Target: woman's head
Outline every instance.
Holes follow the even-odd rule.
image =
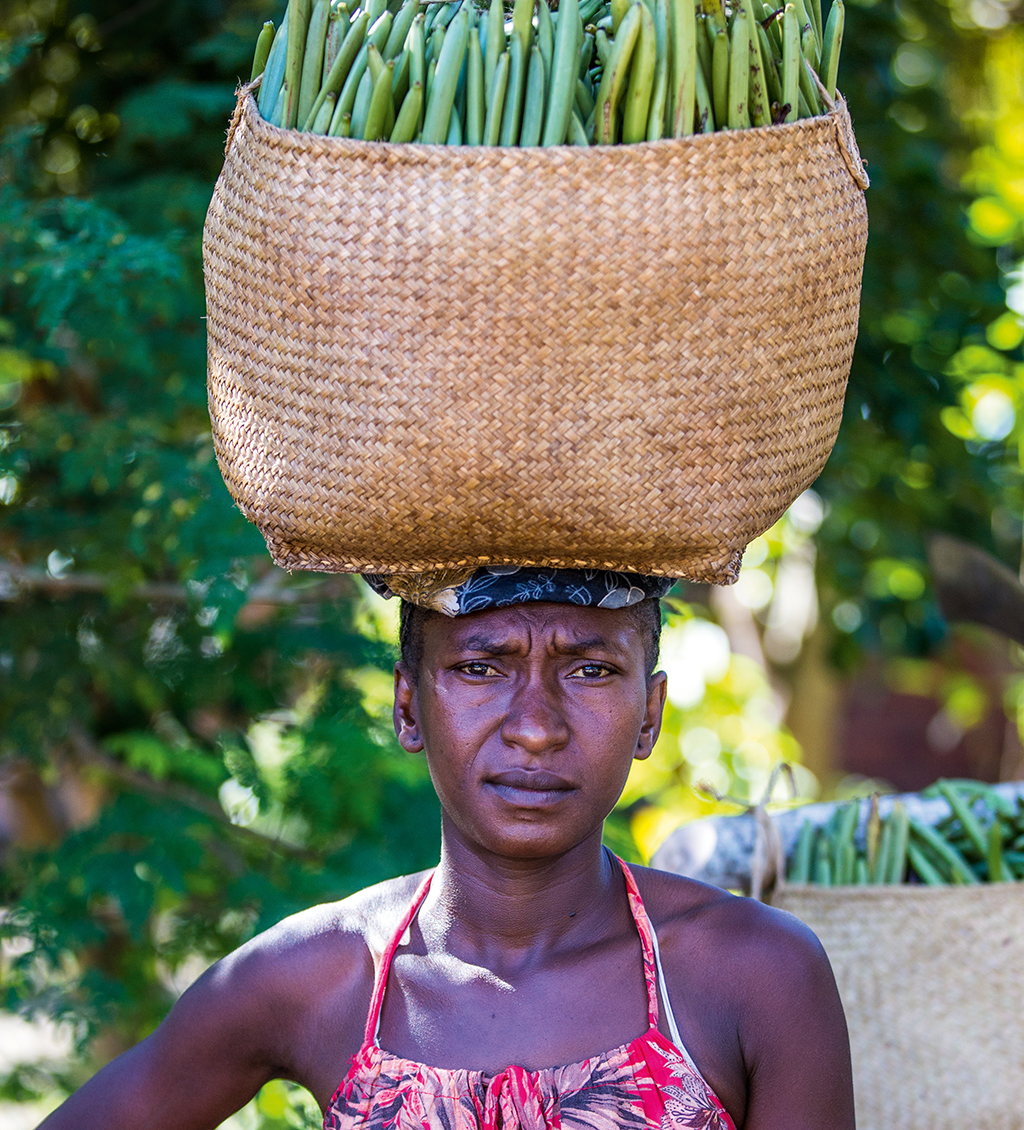
[[[403,612],[403,658],[396,668],[395,727],[404,749],[424,752],[442,805],[446,832],[484,850],[512,858],[533,859],[562,854],[597,832],[619,796],[633,760],[648,757],[658,736],[665,693],[665,676],[654,673],[661,614],[655,599],[616,609],[542,602],[520,604],[452,617],[416,610]]]

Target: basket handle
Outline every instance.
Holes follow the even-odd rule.
[[[854,181],[862,191],[870,187],[870,180],[865,168],[865,163],[860,155],[846,101],[838,91],[833,99],[812,66],[808,67],[826,108],[833,117],[835,123],[837,143],[844,161]]]
[[[228,155],[243,113],[245,104],[249,96],[257,90],[262,82],[263,74],[261,73],[254,81],[244,84],[240,84],[236,91],[236,105],[228,128],[224,153]]]
[[[751,882],[750,897],[755,900],[771,904],[774,896],[785,884],[785,857],[778,829],[766,809],[767,796],[760,804],[753,806],[751,810],[755,823],[755,841],[751,861]]]
[[[775,765],[760,801],[754,804],[746,803],[728,795],[723,795],[712,785],[703,782],[697,786],[699,792],[704,793],[718,801],[726,801],[746,807],[746,815],[753,815],[755,830],[754,844],[750,861],[751,884],[749,894],[752,899],[770,904],[776,891],[781,889],[785,881],[785,854],[777,827],[767,811],[767,805],[771,800],[779,779],[784,776],[789,784],[791,797],[795,799],[797,788],[792,768],[787,762]]]

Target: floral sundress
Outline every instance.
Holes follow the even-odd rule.
[[[324,1130],[700,1130],[735,1130],[734,1123],[683,1047],[669,1002],[655,934],[629,867],[621,860],[631,911],[640,937],[648,997],[649,1029],[631,1042],[578,1063],[534,1071],[513,1065],[498,1073],[432,1067],[392,1055],[380,1047],[378,1038],[381,1008],[392,959],[429,889],[431,876],[425,879],[380,961],[363,1044],[327,1108]],[[659,1032],[658,985],[666,1005],[671,1041]]]

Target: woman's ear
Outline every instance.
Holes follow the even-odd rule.
[[[416,688],[404,664],[396,663],[394,671],[394,699],[393,722],[398,741],[404,750],[411,753],[423,752],[424,746],[420,733]]]
[[[660,733],[667,689],[667,675],[661,670],[647,679],[647,693],[645,714],[638,738],[634,760],[644,760],[650,756]]]

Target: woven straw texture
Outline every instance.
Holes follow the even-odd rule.
[[[265,123],[243,87],[205,229],[210,402],[218,460],[228,488],[282,567],[324,571],[413,572],[497,563],[619,569],[719,582],[734,580],[743,546],[769,526],[817,476],[835,442],[854,342],[867,226],[863,170],[844,105],[825,117],[788,125],[631,146],[535,149],[373,144],[279,129]]]
[[[784,887],[772,902],[797,915],[816,932],[830,957],[843,1001],[851,1036],[858,1130],[1020,1130],[1024,1125],[1024,882],[963,888],[886,887],[833,889]]]

